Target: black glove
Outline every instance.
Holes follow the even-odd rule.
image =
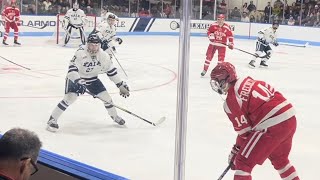
[[[110,47],[109,45],[109,41],[105,40],[103,40],[101,44],[101,47],[104,51]]]
[[[278,46],[279,45],[278,42],[275,41],[273,44],[274,46]]]
[[[114,40],[117,41],[119,45],[122,44],[123,40],[120,38],[118,37]]]
[[[116,85],[119,89],[120,91],[120,95],[124,97],[125,98],[130,96],[129,91],[130,91],[129,88],[125,82],[121,81],[121,82],[116,84]]]
[[[228,157],[228,163],[231,164],[231,169],[235,170],[234,169],[234,161],[240,149],[241,148],[236,145],[234,145]]]
[[[85,81],[81,79],[77,79],[76,81],[75,79],[76,89],[76,93],[84,94],[86,91]]]
[[[258,41],[263,44],[267,45],[267,43],[265,39],[259,38],[258,37]]]
[[[116,52],[116,48],[113,46],[111,47],[113,52]]]

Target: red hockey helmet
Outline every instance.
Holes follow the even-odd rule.
[[[232,83],[236,81],[237,80],[237,76],[235,68],[231,63],[227,62],[223,62],[221,63],[220,63],[212,70],[211,75],[211,80],[210,82],[212,89],[220,94],[226,94],[230,83]]]
[[[12,8],[13,7],[16,7],[16,1],[14,0],[12,0],[10,4]]]
[[[225,17],[223,14],[219,14],[217,18],[218,19],[223,19],[224,21]]]

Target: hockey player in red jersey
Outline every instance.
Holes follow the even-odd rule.
[[[201,76],[205,75],[209,67],[211,61],[217,49],[218,53],[218,63],[223,62],[225,58],[226,47],[224,46],[227,45],[231,49],[233,49],[234,44],[233,43],[233,34],[231,28],[228,24],[224,22],[225,18],[223,14],[220,14],[217,19],[217,22],[213,23],[208,29],[207,34],[210,41],[210,43],[207,49],[206,56],[206,58]],[[215,44],[219,43],[224,45]],[[229,43],[226,42],[229,41]]]
[[[20,11],[17,7],[16,9],[16,5],[14,1],[12,1],[11,4],[11,6],[6,7],[1,13],[3,21],[5,21],[5,30],[3,39],[3,43],[4,45],[8,45],[6,42],[7,39],[9,34],[10,28],[14,29],[14,44],[18,45],[22,45],[18,42],[18,38],[19,32],[18,26],[20,26]]]
[[[299,178],[294,167],[290,163],[288,158],[292,145],[292,141],[296,128],[296,122],[295,111],[293,107],[280,92],[276,91],[273,87],[263,81],[255,80],[250,77],[239,79],[236,74],[235,68],[230,62],[221,62],[211,71],[211,80],[210,82],[212,89],[220,94],[227,94],[226,99],[223,107],[226,113],[233,125],[234,129],[238,134],[236,142],[231,151],[228,160],[233,170],[235,169],[234,180],[252,180],[251,173],[256,164],[262,165],[264,161],[268,158],[282,179],[299,180]]]

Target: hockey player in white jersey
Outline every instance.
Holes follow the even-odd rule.
[[[277,41],[277,30],[279,27],[279,23],[276,21],[274,21],[271,27],[261,30],[258,33],[258,38],[256,44],[256,53],[255,51],[256,56],[249,62],[249,67],[254,68],[255,68],[255,62],[257,58],[263,54],[264,51],[267,54],[261,59],[260,66],[261,67],[268,67],[267,63],[266,63],[270,58],[272,54],[272,50],[269,44],[274,44],[272,45],[277,46],[279,45]]]
[[[87,22],[88,21],[86,16],[83,10],[79,9],[79,4],[76,2],[75,2],[72,9],[69,9],[64,17],[62,24],[63,27],[66,32],[65,37],[64,45],[66,45],[69,41],[71,36],[72,28],[77,29],[79,29],[80,34],[80,38],[83,45],[85,45],[86,41],[85,39],[84,28],[83,28],[84,26]]]
[[[116,42],[120,45],[123,41],[121,38],[117,37],[116,36],[116,27],[115,25],[118,20],[118,17],[114,14],[110,12],[107,12],[104,16],[104,20],[99,24],[96,30],[97,30],[97,34],[98,34],[102,41],[101,44],[101,48],[105,51],[112,57],[114,51],[115,52],[116,52],[115,43]]]
[[[54,109],[47,123],[47,130],[54,132],[58,130],[59,126],[57,121],[62,114],[71,104],[75,102],[79,95],[83,94],[88,91],[96,95],[100,99],[106,102],[111,102],[109,103],[104,103],[105,108],[107,109],[108,113],[113,120],[120,125],[124,125],[125,121],[118,115],[116,109],[112,104],[112,99],[105,87],[98,77],[98,75],[102,73],[106,73],[110,80],[114,82],[119,89],[121,96],[125,97],[129,97],[129,89],[126,83],[122,81],[108,54],[100,49],[100,39],[97,34],[91,33],[87,39],[87,45],[82,46],[78,49],[70,62],[68,71],[66,79],[65,92],[65,96]]]
[[[115,20],[118,21],[119,21],[118,15],[117,17],[114,13],[109,12],[109,9],[108,11],[107,7],[104,6],[101,12],[101,23],[103,21],[107,21],[109,15],[111,14],[115,16]]]

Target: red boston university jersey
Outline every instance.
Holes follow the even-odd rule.
[[[212,24],[211,24],[209,28],[208,29],[207,34],[208,36],[213,33],[215,38],[214,42],[226,44],[228,39],[229,41],[229,42],[233,43],[233,33],[229,25],[225,23],[224,23],[222,27],[220,27],[216,22]]]
[[[229,88],[226,100],[224,104],[224,109],[229,118],[232,123],[235,130],[240,137],[246,137],[248,133],[252,130],[262,130],[280,123],[286,120],[295,115],[295,111],[291,104],[285,99],[281,93],[277,91],[271,86],[265,82],[252,79],[251,77],[245,77],[247,78],[237,80],[236,84]]]
[[[3,10],[1,15],[3,16],[6,22],[10,22],[19,21],[20,19],[20,10],[17,8],[8,7]]]

